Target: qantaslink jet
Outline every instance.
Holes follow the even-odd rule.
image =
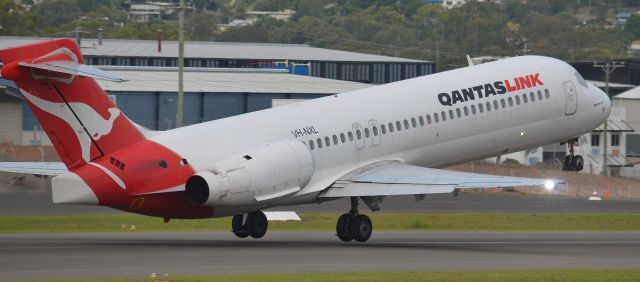
[[[364,242],[370,238],[373,228],[371,220],[358,209],[360,199],[374,212],[385,196],[455,193],[462,189],[543,185],[550,188],[562,180],[498,176],[449,171],[440,168],[557,142],[569,142],[602,124],[609,115],[611,104],[607,95],[586,81],[569,65],[557,59],[538,56],[522,56],[401,81],[165,131],[152,131],[135,124],[120,111],[97,84],[95,79],[119,81],[118,77],[85,64],[77,45],[71,39],[56,39],[0,51],[2,78],[14,81],[59,154],[62,163],[2,163],[0,170],[55,176],[52,180],[52,202],[66,204],[102,205],[124,211],[164,218],[207,218],[233,216],[232,231],[236,236],[260,238],[266,234],[268,223],[263,210],[271,207],[315,203],[346,197],[351,198],[351,207],[337,221],[336,232],[340,240]],[[581,170],[583,158],[570,154],[565,163],[565,170]]]

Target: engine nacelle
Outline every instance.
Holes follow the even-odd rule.
[[[298,191],[308,184],[314,172],[314,165],[311,153],[307,147],[301,142],[293,140],[271,142],[258,148],[216,164],[211,171],[201,171],[192,176],[187,180],[185,189],[189,199],[194,205],[203,206],[235,206],[250,205],[284,197]]]

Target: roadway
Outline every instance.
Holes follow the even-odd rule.
[[[237,239],[229,232],[211,233],[74,233],[42,234],[0,234],[0,280],[114,277],[143,277],[153,273],[176,275],[260,273],[288,272],[406,271],[451,270],[597,268],[640,268],[640,232],[536,232],[532,233],[486,232],[453,233],[447,232],[377,232],[366,244],[342,243],[329,232],[281,232],[269,233],[262,239]]]

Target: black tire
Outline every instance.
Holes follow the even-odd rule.
[[[582,170],[583,170],[584,164],[584,160],[582,156],[578,155],[577,155],[573,158],[572,162],[572,166],[574,171],[578,172]]]
[[[237,215],[233,216],[232,221],[232,231],[237,237],[241,238],[245,238],[249,236],[249,232],[247,230],[247,226],[242,224],[243,217],[242,213],[241,215]]]
[[[249,214],[248,216],[246,225],[250,236],[257,239],[263,237],[266,233],[268,229],[268,221],[265,214],[261,211],[257,211]]]
[[[562,170],[565,171],[573,171],[573,159],[574,159],[571,155],[567,155],[565,158],[564,163]]]
[[[353,236],[351,235],[350,228],[350,215],[348,214],[342,214],[339,218],[336,225],[336,234],[338,238],[342,241],[347,242],[349,242],[353,240]]]
[[[364,215],[359,215],[353,218],[352,218],[350,226],[351,232],[351,236],[352,234],[354,240],[358,242],[366,242],[371,236],[373,230],[371,221],[368,216]]]

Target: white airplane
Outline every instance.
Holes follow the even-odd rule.
[[[369,239],[373,229],[370,219],[358,211],[359,198],[374,212],[385,196],[455,193],[461,189],[544,185],[549,189],[562,180],[523,178],[448,171],[439,168],[558,142],[570,141],[602,124],[610,113],[611,104],[607,95],[583,79],[570,65],[552,58],[536,56],[516,57],[312,100],[306,102],[241,115],[161,132],[148,130],[131,122],[109,99],[93,79],[120,80],[115,76],[86,65],[75,42],[69,39],[57,39],[0,51],[0,60],[5,64],[0,71],[2,78],[14,81],[56,148],[63,163],[2,163],[2,171],[55,175],[52,181],[54,203],[102,205],[125,211],[165,218],[204,218],[233,216],[232,231],[239,237],[261,238],[267,231],[268,222],[262,210],[270,207],[322,202],[348,196],[351,200],[350,210],[338,219],[336,231],[340,240],[364,242]],[[582,158],[571,154],[566,161],[565,170],[581,170]]]

